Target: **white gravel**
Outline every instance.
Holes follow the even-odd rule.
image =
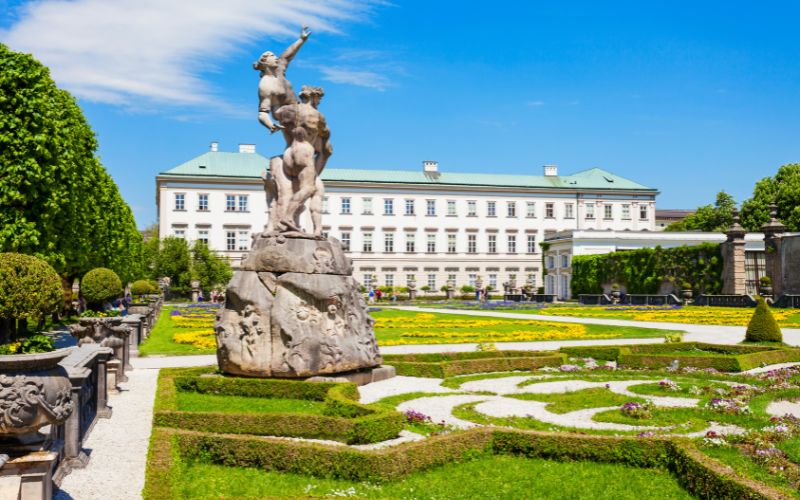
[[[426,439],[423,435],[406,430],[401,430],[397,438],[380,442],[360,445],[349,445],[338,441],[277,436],[261,436],[269,440],[290,441],[312,443],[325,445],[346,447],[363,450],[371,450],[389,447],[409,442],[420,441]]]
[[[402,403],[396,407],[401,412],[412,410],[419,412],[431,417],[432,421],[436,423],[443,422],[458,428],[465,429],[479,426],[480,425],[460,419],[452,415],[453,408],[463,404],[488,400],[505,399],[494,396],[464,395],[446,395],[444,396],[438,396],[420,398]]]
[[[767,413],[774,416],[783,416],[789,414],[800,418],[800,403],[784,400],[782,401],[774,401],[769,404],[766,409]]]
[[[140,499],[144,483],[147,454],[152,425],[153,407],[158,370],[134,370],[128,373],[129,381],[121,385],[124,390],[110,398],[109,405],[113,407],[112,419],[99,419],[83,447],[91,452],[88,468],[74,470],[62,481],[61,490],[54,495],[57,500],[103,500],[112,499],[117,500]]]
[[[440,386],[442,379],[400,376],[389,379],[365,385],[359,387],[360,398],[360,402],[365,404],[377,401],[386,397],[415,392],[438,393],[456,392],[452,389]]]

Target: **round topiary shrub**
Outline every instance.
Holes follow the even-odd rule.
[[[150,282],[146,280],[142,279],[134,282],[131,286],[130,291],[132,295],[137,296],[145,295],[151,293],[152,293],[152,287]]]
[[[10,331],[16,331],[16,320],[39,319],[58,310],[63,301],[63,293],[60,278],[54,269],[46,262],[36,257],[15,253],[0,253],[0,343],[7,341]]]
[[[105,268],[95,268],[84,275],[80,285],[81,292],[88,304],[96,306],[101,305],[106,301],[120,296],[122,292],[122,284],[118,275],[112,270]]]
[[[782,332],[763,297],[758,297],[756,308],[747,328],[745,341],[750,342],[782,342]]]

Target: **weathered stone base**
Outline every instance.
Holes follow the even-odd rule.
[[[372,326],[374,321],[368,314],[366,304],[359,290],[359,284],[352,278],[350,261],[344,254],[338,241],[267,235],[257,239],[242,269],[235,272],[226,290],[225,304],[215,322],[218,362],[222,371],[228,374],[249,377],[268,377],[302,379],[319,375],[336,374],[380,366],[381,361]]]
[[[380,381],[392,378],[396,376],[396,371],[394,367],[382,365],[377,367],[325,376],[316,376],[306,379],[306,381],[313,382],[351,382],[361,386]]]
[[[53,476],[57,460],[64,443],[56,442],[52,443],[48,442],[45,446],[37,447],[18,447],[11,449],[4,449],[3,452],[10,455],[10,460],[0,468],[0,490],[2,499],[37,500],[51,500],[53,495]]]

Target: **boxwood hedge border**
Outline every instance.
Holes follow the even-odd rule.
[[[796,361],[800,361],[800,349],[780,346],[732,345],[721,345],[696,342],[687,343],[649,344],[609,346],[594,346],[562,347],[559,351],[571,357],[591,357],[596,359],[616,361],[620,367],[633,368],[651,368],[655,369],[668,367],[673,361],[678,360],[681,366],[690,366],[702,369],[711,368],[726,372],[741,372],[764,365]],[[692,355],[694,348],[719,354]],[[676,354],[675,351],[686,351],[686,354]]]
[[[454,376],[481,373],[524,370],[531,370],[547,366],[559,366],[564,363],[566,358],[564,354],[558,352],[520,351],[485,351],[480,352],[409,354],[383,355],[384,363],[395,367],[397,375],[433,378],[445,378]]]
[[[721,463],[703,454],[689,440],[677,438],[644,438],[601,436],[489,428],[484,427],[434,437],[421,441],[378,450],[364,450],[250,436],[214,434],[156,427],[152,435],[146,482],[142,496],[147,500],[177,497],[181,463],[185,460],[199,460],[227,466],[252,467],[267,470],[360,481],[376,482],[397,480],[410,474],[454,461],[465,460],[485,452],[567,461],[574,460],[587,460],[646,468],[662,468],[670,471],[687,491],[700,498],[773,499],[791,498],[779,490],[764,484],[738,475]]]
[[[162,370],[159,378],[154,415],[154,426],[223,434],[268,434],[274,436],[296,437],[342,441],[349,444],[363,444],[383,441],[397,437],[405,424],[405,416],[399,412],[373,408],[358,403],[357,385],[350,383],[312,382],[272,379],[241,378],[218,375],[205,368],[182,368]],[[209,394],[269,398],[282,398],[324,401],[323,415],[296,413],[237,413],[180,411],[177,407],[177,395],[179,391]]]

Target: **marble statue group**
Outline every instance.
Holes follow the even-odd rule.
[[[228,285],[224,303],[215,322],[218,364],[223,372],[239,376],[296,378],[355,373],[363,380],[365,373],[385,373],[386,369],[374,370],[381,362],[371,318],[358,283],[352,278],[352,262],[345,254],[339,241],[322,235],[322,202],[325,190],[320,175],[332,153],[331,133],[324,115],[318,109],[324,93],[321,87],[303,86],[298,96],[286,76],[287,68],[311,34],[303,27],[300,37],[279,56],[265,51],[253,65],[260,75],[258,120],[271,133],[281,132],[286,144],[282,154],[271,158],[268,172],[262,173],[269,210],[264,232],[256,235],[251,248]],[[310,232],[301,227],[300,216],[308,208],[313,226]]]

